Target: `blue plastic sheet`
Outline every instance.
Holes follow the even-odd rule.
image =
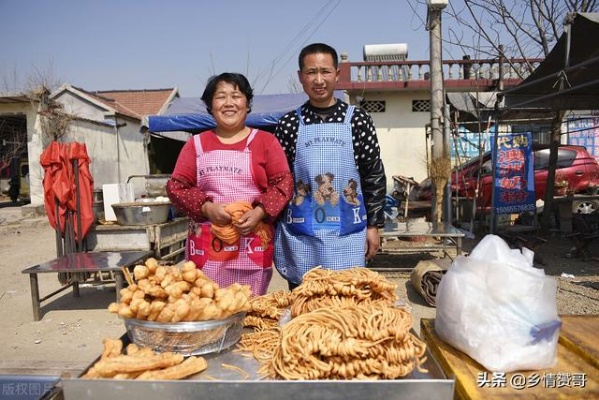
[[[215,127],[215,122],[212,116],[207,112],[204,104],[199,97],[181,97],[174,100],[170,105],[165,113],[161,115],[149,115],[144,118],[144,126],[149,131],[155,133],[182,131],[196,133]],[[289,94],[255,95],[252,102],[252,109],[247,118],[246,123],[249,127],[264,129],[275,126],[279,118],[288,112],[297,108],[307,101],[309,97],[304,93],[291,93]],[[343,92],[337,91],[334,95],[341,99],[345,98]]]
[[[148,116],[147,129],[152,132],[186,131],[191,132],[198,132],[213,128],[215,124],[213,117],[207,112],[204,104],[199,97],[196,98],[176,98],[163,115],[154,115]],[[308,100],[307,96],[303,92],[293,94],[267,95],[255,95],[252,104],[252,109],[246,121],[247,125],[256,128],[263,128],[276,125],[278,119],[286,113],[296,108]]]

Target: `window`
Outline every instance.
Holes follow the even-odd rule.
[[[382,100],[362,100],[360,103],[360,107],[365,111],[369,113],[385,112],[386,110],[386,101]]]
[[[412,103],[412,112],[430,112],[431,110],[431,105],[430,100],[413,100]]]
[[[576,157],[576,151],[565,149],[558,149],[557,168],[565,168],[570,166],[573,164]],[[545,149],[536,151],[534,157],[535,163],[534,170],[544,170],[548,169],[549,165],[549,159],[550,149]]]
[[[524,125],[512,124],[512,133],[524,133],[529,132],[532,134],[533,144],[549,144],[551,137],[551,126],[546,124],[532,124]]]

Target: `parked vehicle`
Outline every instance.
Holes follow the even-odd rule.
[[[599,165],[593,156],[583,146],[561,145],[558,150],[556,174],[568,181],[568,187],[573,193],[578,194],[588,193],[591,188],[599,187]],[[461,197],[472,198],[477,198],[477,205],[479,209],[487,209],[491,207],[492,179],[492,166],[491,153],[487,152],[483,156],[481,165],[479,157],[474,158],[453,169],[451,188],[453,193]],[[536,200],[543,199],[546,193],[550,151],[548,147],[534,147],[534,171]],[[580,213],[587,214],[597,212],[599,208],[599,200],[592,199],[590,200],[577,200],[573,202],[573,213]],[[411,192],[410,197],[416,200],[430,200],[432,195],[432,187],[431,182],[429,178],[422,182]],[[479,189],[477,197],[476,192],[477,184]]]

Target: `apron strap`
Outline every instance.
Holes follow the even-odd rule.
[[[200,137],[201,134],[197,134],[193,136],[196,150],[196,154],[199,155],[203,153],[203,150],[201,142]]]

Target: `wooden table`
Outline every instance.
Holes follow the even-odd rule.
[[[480,384],[485,376],[488,380],[493,380],[493,372],[488,371],[478,363],[462,352],[443,342],[435,332],[433,319],[421,319],[421,336],[426,342],[428,348],[448,378],[456,377],[455,399],[541,399],[545,398],[592,399],[599,399],[599,342],[596,335],[599,328],[599,315],[560,316],[562,323],[558,344],[558,361],[555,367],[536,371],[521,371],[504,374],[504,384],[492,385]],[[519,382],[526,387],[520,387],[515,382]]]
[[[381,238],[381,252],[395,254],[415,254],[422,253],[443,252],[447,253],[450,250],[455,251],[456,255],[460,255],[462,251],[462,238],[466,236],[464,232],[451,225],[417,221],[402,222],[386,223],[383,229],[379,230],[379,234]],[[387,240],[391,238],[402,239],[419,237],[436,238],[439,243],[433,243],[418,241],[406,242],[401,246],[387,246]]]
[[[33,312],[33,317],[35,321],[39,321],[41,317],[41,302],[45,301],[59,293],[71,287],[73,288],[73,295],[79,298],[79,282],[76,278],[68,284],[54,291],[43,297],[40,297],[38,278],[38,274],[43,273],[80,273],[109,272],[114,274],[116,289],[117,302],[119,299],[120,291],[123,287],[123,278],[122,267],[128,268],[142,262],[154,253],[151,251],[133,251],[129,252],[109,252],[87,253],[75,253],[66,255],[47,262],[42,263],[26,269],[21,272],[24,274],[29,274]]]

